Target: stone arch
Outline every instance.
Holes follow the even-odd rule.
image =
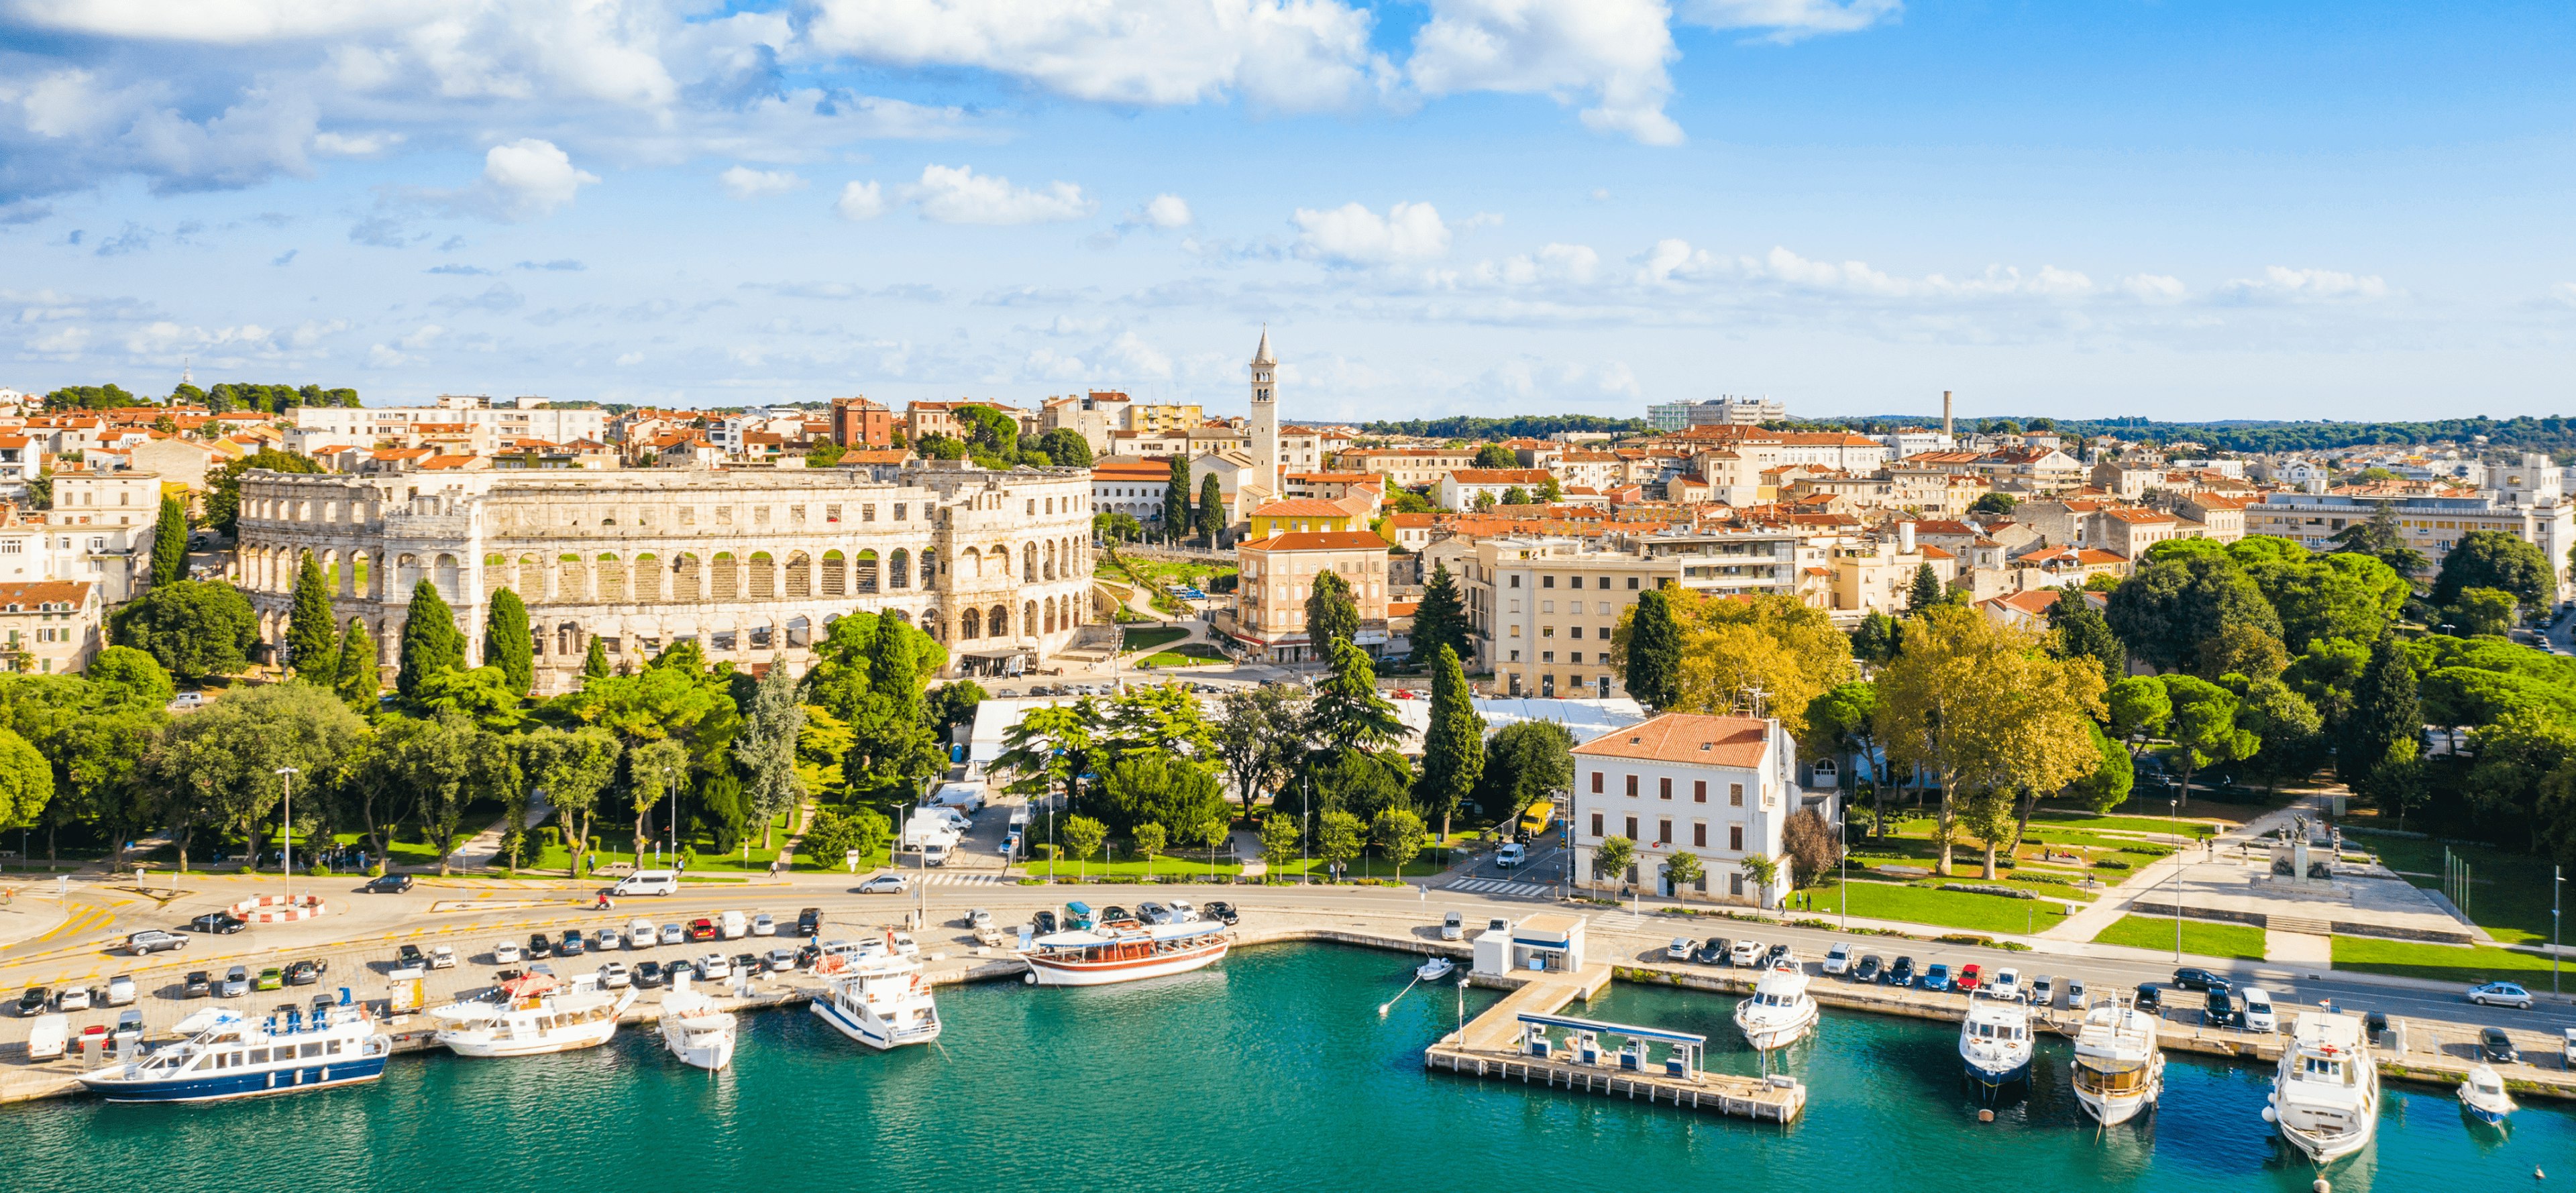
[[[786,624],[787,646],[791,648],[802,648],[812,645],[811,622],[805,617],[800,615],[789,619]]]
[[[1034,600],[1024,601],[1022,617],[1020,624],[1021,635],[1025,637],[1037,637],[1040,632],[1040,612],[1038,603]]]
[[[630,599],[639,602],[658,602],[663,600],[663,573],[657,554],[643,551],[635,556],[630,571],[632,594]]]
[[[453,605],[465,604],[461,587],[463,579],[463,567],[454,554],[441,553],[434,561],[433,583],[443,598]]]
[[[975,547],[967,547],[957,556],[956,565],[958,572],[971,579],[980,578],[982,573],[982,562],[980,552]]]
[[[1057,615],[1055,598],[1049,597],[1042,602],[1043,632],[1049,634],[1055,633],[1057,627]]]
[[[548,590],[545,580],[543,563],[534,552],[520,554],[517,566],[516,589],[524,601],[537,602],[544,600]]]
[[[749,559],[749,598],[757,600],[771,600],[777,597],[777,569],[774,557],[769,552],[754,552]]]
[[[703,599],[704,583],[703,569],[697,556],[692,553],[683,553],[676,557],[673,566],[673,601],[683,603],[694,603]]]
[[[785,570],[785,595],[790,599],[806,599],[812,597],[812,561],[804,551],[796,551],[789,556]],[[791,628],[791,638],[795,635]]]
[[[1023,544],[1022,583],[1031,584],[1039,582],[1039,556],[1037,542],[1031,541]]]
[[[1003,604],[994,604],[988,611],[986,616],[987,632],[988,637],[1009,637],[1009,619],[1007,606]]]
[[[339,593],[343,597],[363,598],[375,595],[372,585],[373,578],[370,574],[373,555],[362,549],[353,549],[349,554]]]
[[[908,551],[896,548],[889,556],[887,570],[886,587],[891,590],[909,589],[911,585],[911,557]]]
[[[614,553],[601,553],[596,558],[595,575],[596,599],[605,602],[623,602],[627,600],[627,569],[623,561]]]
[[[822,562],[822,595],[829,597],[841,597],[847,594],[847,561],[842,552],[836,549],[825,552]]]
[[[710,599],[719,602],[728,602],[738,599],[739,593],[740,571],[739,562],[731,552],[718,552],[711,560],[711,572]]]
[[[483,563],[484,597],[487,601],[508,585],[507,557],[500,553],[486,553]]]
[[[857,553],[855,560],[854,591],[862,596],[879,592],[880,568],[878,553],[872,549],[863,549]]]
[[[586,601],[589,596],[588,570],[578,553],[565,552],[558,555],[556,572],[555,599],[560,602],[575,603]]]
[[[1048,540],[1045,545],[1043,564],[1043,575],[1046,580],[1053,581],[1058,578],[1058,564],[1059,544],[1054,540]]]
[[[394,598],[406,598],[421,577],[421,561],[417,555],[407,553],[397,557],[395,564],[395,593],[388,595]]]
[[[980,617],[978,611],[970,605],[961,613],[959,623],[959,640],[971,640],[978,637]]]

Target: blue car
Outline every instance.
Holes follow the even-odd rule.
[[[1932,991],[1949,991],[1952,987],[1952,980],[1948,966],[1944,963],[1933,963],[1925,969],[1919,983],[1921,989]]]

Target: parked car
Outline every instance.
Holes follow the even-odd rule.
[[[1728,953],[1731,948],[1731,941],[1725,938],[1714,936],[1707,938],[1692,959],[1700,964],[1722,966],[1727,964]]]
[[[92,992],[88,988],[75,986],[62,989],[55,994],[53,1009],[57,1012],[88,1010],[92,1005]]]
[[[2242,1027],[2244,1018],[2231,991],[2224,988],[2217,988],[2206,991],[2203,1020],[2207,1025],[2223,1027]]]
[[[641,989],[654,989],[662,987],[666,980],[664,964],[657,960],[647,959],[637,964],[633,971],[631,979],[634,986]]]
[[[1983,983],[1980,964],[1971,963],[1964,966],[1958,973],[1955,980],[1956,988],[1962,992],[1972,992],[1980,988]]]
[[[721,913],[716,919],[717,926],[721,939],[728,940],[740,939],[749,934],[749,924],[745,914],[737,910],[728,910]]]
[[[1985,979],[1982,984],[1989,994],[1997,997],[2023,1001],[2027,992],[2021,984],[2017,970],[2010,968],[1998,968],[1989,979]]]
[[[731,959],[733,972],[737,975],[745,977],[757,977],[768,971],[761,955],[749,952],[734,954]]]
[[[1667,961],[1687,962],[1691,959],[1696,947],[1696,942],[1691,938],[1684,936],[1676,936],[1669,941],[1665,954]]]
[[[694,966],[696,977],[703,981],[714,981],[730,976],[732,971],[731,963],[723,954],[711,952],[703,955],[697,959]]]
[[[182,988],[182,998],[202,998],[211,996],[213,988],[212,980],[208,971],[193,971],[184,976]]]
[[[2268,991],[2258,987],[2248,987],[2239,996],[2241,1025],[2245,1030],[2264,1033],[2278,1032],[2278,1020],[2273,1001]]]
[[[374,894],[407,892],[414,888],[415,882],[414,876],[407,874],[387,874],[370,879],[359,888],[361,892]]]
[[[1452,910],[1444,915],[1440,935],[1443,941],[1457,941],[1463,938],[1463,915]]]
[[[1160,902],[1149,901],[1138,904],[1135,915],[1143,923],[1158,925],[1174,922],[1170,910]]]
[[[552,940],[543,931],[531,934],[526,946],[525,955],[530,960],[540,960],[552,958],[555,951]]]
[[[2479,1055],[2486,1061],[2492,1063],[2517,1063],[2520,1059],[2517,1048],[2503,1029],[2490,1026],[2481,1029],[2479,1039]]]
[[[616,927],[600,928],[593,933],[592,946],[595,950],[604,952],[617,951],[624,947],[624,938]]]
[[[253,990],[262,992],[282,989],[285,983],[283,970],[278,967],[269,967],[261,969],[253,983]]]
[[[970,930],[979,932],[991,930],[994,926],[994,918],[988,909],[977,908],[970,911],[966,917],[966,923]]]
[[[611,961],[601,966],[597,973],[599,984],[604,989],[619,989],[629,987],[633,981],[632,971],[623,962]]]
[[[400,968],[427,969],[427,956],[417,944],[405,943],[397,947],[396,964]]]
[[[1831,945],[1821,964],[1821,972],[1828,975],[1841,976],[1847,975],[1853,964],[1854,952],[1849,942],[1838,942]]]
[[[125,941],[125,949],[134,956],[145,956],[155,952],[185,949],[186,941],[184,936],[157,929],[147,929],[130,934]]]
[[[2172,984],[2177,989],[2194,990],[2229,989],[2231,985],[2228,980],[2204,969],[2196,968],[2181,968],[2174,972]]]
[[[312,959],[304,959],[292,963],[286,968],[285,980],[288,985],[313,985],[319,982],[327,967],[325,962]],[[418,951],[414,950],[417,957]]]
[[[1035,935],[1046,935],[1058,931],[1058,920],[1056,914],[1051,910],[1042,909],[1032,912],[1031,925]],[[1212,907],[1220,905],[1212,904]]]
[[[810,937],[817,934],[823,920],[823,913],[820,908],[807,907],[799,910],[795,924],[795,934],[800,937]]]
[[[1900,955],[1885,973],[1884,980],[1886,984],[1902,988],[1912,986],[1916,980],[1916,969],[1914,960],[1909,956]]]
[[[1771,944],[1765,954],[1762,963],[1765,968],[1775,966],[1784,961],[1794,962],[1791,946],[1785,942]]]
[[[796,951],[785,947],[779,947],[769,951],[763,959],[766,968],[769,972],[778,973],[792,972],[796,967],[797,962]]]
[[[2048,975],[2035,975],[2030,984],[2030,1000],[2035,1007],[2046,1008],[2052,1004],[2055,992],[2054,979]]]
[[[685,927],[676,923],[668,923],[660,926],[658,938],[662,945],[686,944],[689,938]]]
[[[776,919],[768,913],[760,913],[752,917],[749,930],[752,936],[763,937],[775,937],[777,929]]]
[[[2084,1009],[2087,993],[2086,983],[2081,977],[2071,977],[2066,981],[2065,991],[2066,1005],[2075,1009]]]
[[[1952,979],[1946,963],[1932,963],[1924,972],[1919,982],[1920,988],[1931,991],[1949,991],[1952,987]]]
[[[510,965],[518,963],[522,960],[523,954],[521,947],[515,942],[505,940],[495,944],[492,949],[493,963],[497,965]]]
[[[654,925],[648,918],[636,917],[628,922],[624,932],[627,949],[641,949],[653,947],[656,941],[656,930]]]
[[[887,873],[874,876],[858,885],[853,893],[866,894],[901,894],[906,890],[907,882],[903,875]]]
[[[1750,967],[1758,964],[1763,954],[1763,945],[1758,941],[1750,938],[1736,941],[1729,952],[1729,966]]]
[[[458,958],[453,946],[439,945],[430,950],[428,960],[429,968],[434,969],[445,969],[454,968],[458,963]]]
[[[555,951],[558,956],[569,957],[582,955],[587,952],[587,943],[582,933],[577,928],[563,932],[555,947]]]
[[[694,943],[715,940],[718,935],[718,929],[713,919],[702,917],[689,922],[687,929],[687,940]]]
[[[1877,983],[1882,973],[1882,961],[1875,953],[1862,956],[1845,976],[1848,981],[1863,984]]]
[[[212,912],[193,918],[186,926],[192,931],[209,934],[232,934],[242,932],[247,925],[245,921],[222,912]]]
[[[2527,1010],[2533,1006],[2534,998],[2525,988],[2515,983],[2503,981],[2496,981],[2472,988],[2467,993],[2467,1000],[2480,1005],[2504,1006]]]
[[[2134,1005],[2139,1009],[2155,1012],[2161,1012],[2161,987],[2153,983],[2141,983],[2136,988],[2134,995]]]
[[[1501,845],[1496,852],[1495,861],[1498,867],[1509,868],[1521,865],[1526,859],[1526,847],[1517,841]]]
[[[1096,922],[1101,925],[1109,925],[1124,921],[1131,923],[1136,922],[1134,915],[1120,905],[1106,905],[1099,910]]]
[[[2372,1010],[2364,1013],[2366,1039],[2377,1040],[2381,1034],[2387,1031],[2389,1026],[2388,1017],[2384,1011]],[[2571,1055],[2571,1060],[2576,1062],[2576,1055]]]
[[[326,1016],[331,1009],[339,1004],[332,994],[325,993],[315,993],[308,1002],[308,1018],[316,1016]]]
[[[139,1043],[145,1034],[144,1017],[140,1009],[128,1009],[120,1012],[114,1029],[110,1034],[110,1044],[117,1045],[129,1042]]]
[[[236,965],[229,968],[218,990],[218,998],[234,998],[246,996],[251,990],[251,976],[246,966]]]
[[[136,983],[130,975],[120,974],[111,977],[104,989],[104,1004],[111,1007],[127,1006],[135,1002],[138,994]]]

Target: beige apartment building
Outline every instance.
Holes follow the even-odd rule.
[[[1473,449],[1347,449],[1333,458],[1333,470],[1339,472],[1368,472],[1392,479],[1399,487],[1414,488],[1437,484],[1450,473],[1473,466],[1476,453]]]
[[[1607,698],[1625,695],[1624,680],[1612,660],[1613,632],[1620,616],[1647,589],[1669,586],[1679,579],[1680,561],[1566,538],[1499,538],[1476,544],[1459,578],[1475,647],[1498,692],[1522,696]]]
[[[1305,602],[1319,573],[1334,572],[1349,587],[1360,621],[1352,642],[1377,657],[1388,644],[1389,544],[1373,533],[1336,531],[1278,534],[1237,544],[1239,575],[1236,603],[1230,621],[1220,619],[1217,629],[1237,640],[1254,660],[1281,663],[1313,662],[1319,657],[1306,625]]]
[[[105,644],[101,632],[103,612],[97,584],[56,580],[0,583],[0,669],[37,674],[67,674],[82,671]]]

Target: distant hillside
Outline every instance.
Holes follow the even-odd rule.
[[[2237,452],[2293,452],[2376,445],[2396,446],[2440,442],[2466,443],[2481,436],[2492,449],[2547,452],[2564,460],[2576,457],[2576,418],[2560,416],[2498,420],[2484,417],[2411,422],[2268,421],[2158,422],[2141,417],[2083,420],[2038,418],[1960,419],[1962,428],[2034,430],[2052,429],[2074,437],[2106,434],[2161,443],[2195,441],[2216,449]],[[1844,427],[1865,431],[1882,431],[1904,426],[1938,426],[1939,418],[1935,415],[1867,416],[1805,420],[1801,425]]]
[[[1560,432],[1640,433],[1650,429],[1645,419],[1620,419],[1575,415],[1535,415],[1498,418],[1463,416],[1426,420],[1378,421],[1360,424],[1361,434],[1373,436],[1397,436],[1440,439],[1485,440],[1525,437],[1541,439]]]

